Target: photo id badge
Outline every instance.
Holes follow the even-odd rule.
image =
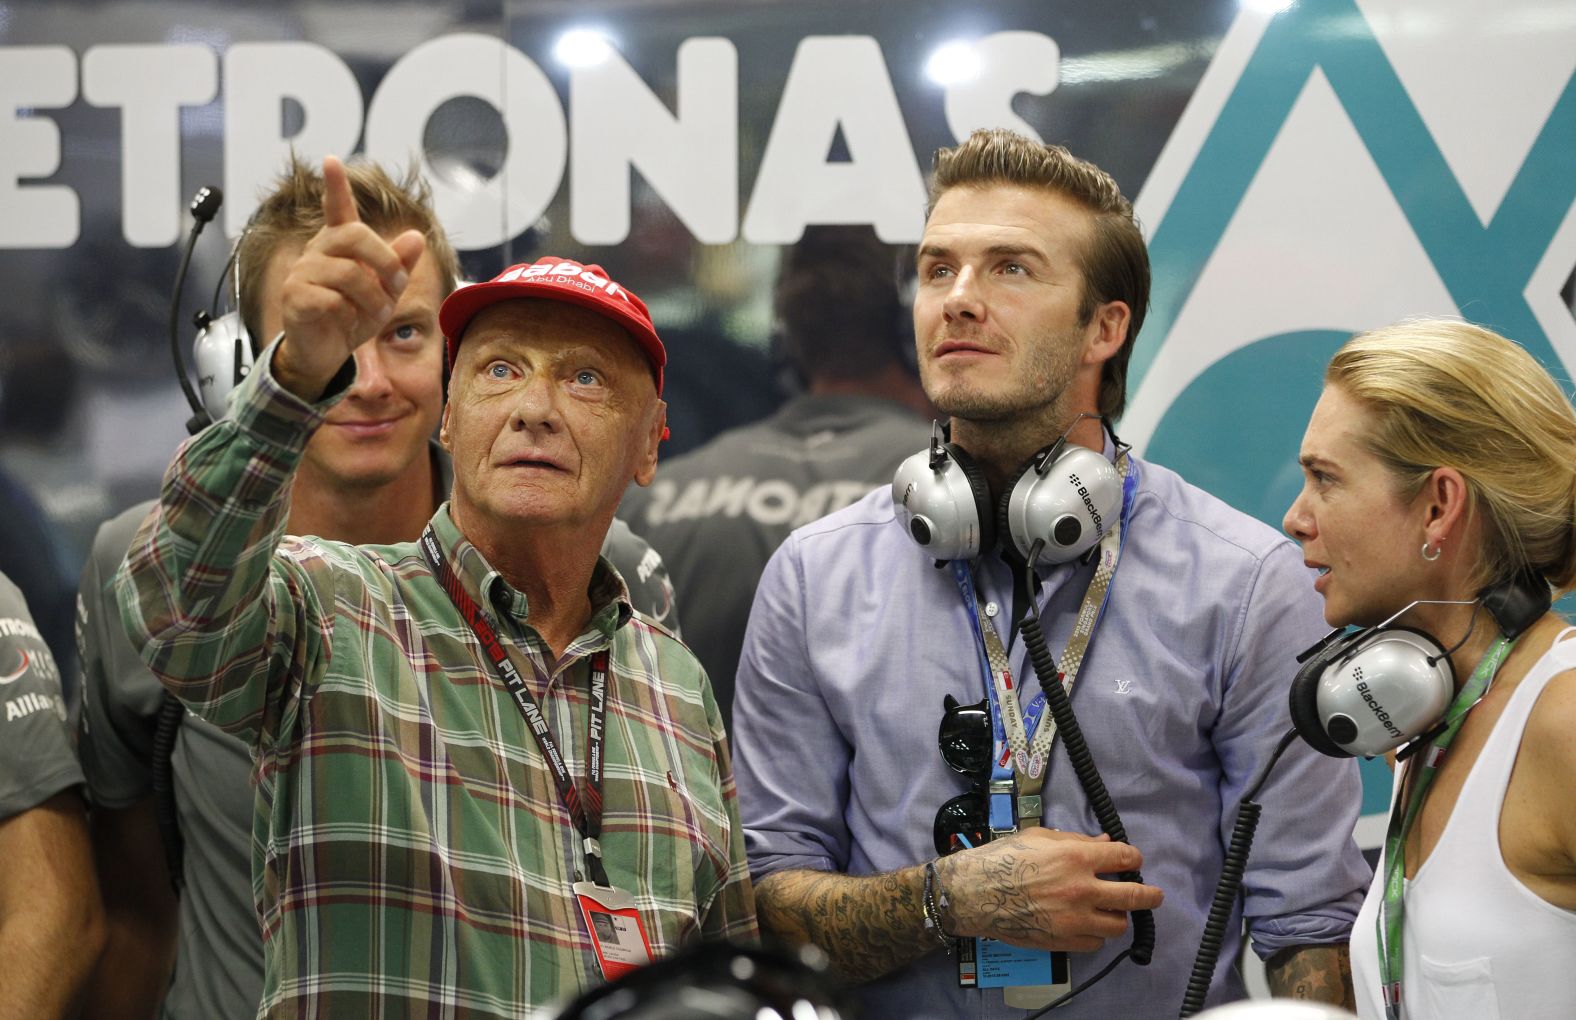
[[[974,962],[977,986],[983,988],[1003,988],[1005,1005],[1019,1008],[1041,1008],[1070,988],[1067,953],[1023,948],[995,940],[982,938],[972,940],[975,944]]]
[[[651,961],[652,951],[632,896],[618,889],[581,881],[572,886],[593,944],[604,978],[611,981]]]

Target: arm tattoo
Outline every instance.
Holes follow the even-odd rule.
[[[1332,945],[1314,945],[1293,947],[1279,952],[1268,961],[1266,971],[1269,988],[1274,996],[1339,1004],[1354,1012],[1356,1007],[1347,944]]]
[[[895,872],[862,877],[804,870],[778,872],[762,880],[755,889],[759,923],[764,931],[795,944],[813,943],[827,953],[838,975],[855,982],[874,980],[939,947],[923,928],[923,868],[909,868]]]

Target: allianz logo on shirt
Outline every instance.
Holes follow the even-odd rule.
[[[35,692],[28,692],[5,702],[5,719],[7,723],[23,718],[38,712],[53,711],[61,722],[66,722],[67,713],[62,699],[49,697]]]
[[[798,527],[842,508],[861,498],[874,487],[869,481],[849,480],[820,482],[802,491],[784,479],[720,476],[713,479],[698,479],[683,484],[682,492],[678,483],[660,480],[653,483],[651,501],[644,513],[645,521],[653,526],[690,519],[745,516],[761,525]]]

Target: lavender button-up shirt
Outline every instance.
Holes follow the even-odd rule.
[[[1132,843],[1144,853],[1144,881],[1163,888],[1154,961],[1144,969],[1129,962],[1055,1015],[1104,1019],[1177,1016],[1240,798],[1290,724],[1286,697],[1297,654],[1324,634],[1320,605],[1297,549],[1283,537],[1159,466],[1133,458],[1140,477],[1124,549],[1106,608],[1071,697],[1078,719]],[[942,762],[935,741],[945,693],[974,703],[986,690],[966,611],[950,570],[939,569],[896,520],[885,488],[794,533],[772,558],[758,586],[737,680],[736,770],[751,871],[757,879],[782,869],[818,869],[861,875],[901,868],[933,857],[932,823],[937,806],[968,786]],[[1291,945],[1345,942],[1371,873],[1351,837],[1361,798],[1357,763],[1324,758],[1299,742],[1288,751],[1258,798],[1264,809],[1233,923],[1221,954],[1209,1004],[1243,996],[1237,962],[1243,918],[1262,958]],[[1019,1017],[996,990],[959,989],[954,960],[937,950],[895,974],[862,987],[866,1015],[876,1017]],[[1092,564],[1042,567],[1041,621],[1054,655],[1065,645],[1093,570]],[[1093,834],[1100,830],[1059,743],[1053,748],[1044,791],[1046,826]],[[1008,567],[993,553],[976,564],[983,597],[1003,607],[996,621],[1005,640],[1013,593]],[[1070,960],[1074,984],[1090,976],[1128,943],[1124,937]],[[1008,650],[1021,690],[1037,690],[1021,637]]]

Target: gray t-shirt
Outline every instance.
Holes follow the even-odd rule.
[[[191,1020],[253,1016],[262,994],[263,962],[252,873],[253,765],[247,744],[187,712],[170,756],[178,822],[184,842],[183,871],[186,889],[180,900],[175,973],[163,1006],[163,1017]],[[79,639],[82,668],[81,752],[92,802],[108,808],[126,808],[151,795],[152,746],[164,689],[139,659],[122,629],[113,587],[114,574],[153,502],[131,508],[100,527],[79,588]],[[626,579],[635,608],[677,633],[678,623],[669,579],[661,559],[621,521],[615,521],[602,552]],[[438,458],[447,491],[447,458]]]
[[[756,585],[768,559],[793,529],[847,506],[878,486],[888,486],[900,461],[927,447],[929,423],[900,405],[874,397],[805,395],[790,400],[769,419],[723,433],[691,452],[660,464],[652,486],[628,490],[618,511],[664,558],[686,618],[684,639],[706,669],[730,733],[734,679]]]
[[[0,726],[0,821],[31,809],[59,793],[83,782],[83,775],[72,749],[56,663],[29,612],[21,591],[0,573]]]

